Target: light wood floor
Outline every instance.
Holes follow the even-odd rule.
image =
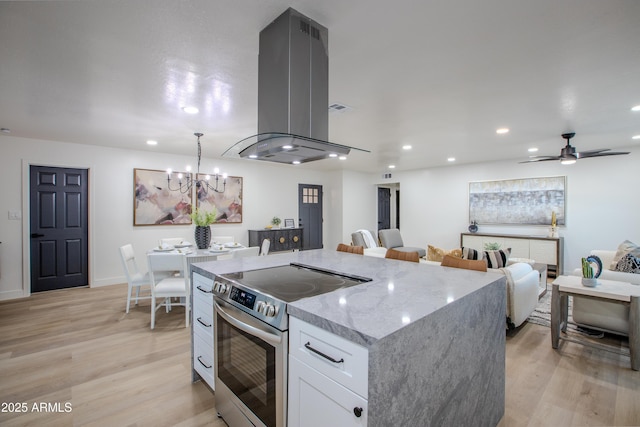
[[[202,382],[191,384],[189,329],[184,328],[184,313],[179,306],[169,314],[159,311],[155,330],[151,331],[148,299],[128,314],[124,312],[126,285],[117,285],[92,289],[84,288],[35,294],[28,299],[0,302],[0,401],[6,411],[11,403],[27,403],[27,413],[0,412],[0,426],[48,425],[57,426],[82,425],[111,426],[225,426],[216,416],[214,397]],[[500,426],[640,425],[640,372],[630,370],[628,357],[591,349],[572,343],[562,343],[558,352],[551,348],[549,328],[526,324],[507,336],[506,361],[506,412]],[[58,404],[61,412],[33,412],[34,404],[46,403],[54,410]],[[71,405],[70,412],[63,412],[67,403]]]

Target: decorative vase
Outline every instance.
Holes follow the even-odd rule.
[[[476,233],[478,231],[478,227],[476,221],[472,221],[469,227],[468,228],[469,232],[474,233]]]
[[[598,283],[598,282],[597,278],[584,278],[583,276],[582,281],[582,285],[586,287],[595,287]]]
[[[196,244],[198,249],[206,249],[209,247],[211,239],[211,231],[210,226],[196,226],[194,236]]]

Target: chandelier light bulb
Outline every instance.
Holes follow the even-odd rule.
[[[183,178],[183,174],[182,173],[178,173],[178,175],[177,175],[179,179],[182,179]]]
[[[168,168],[166,172],[167,172],[168,175],[171,175],[172,173],[172,169],[170,168]]]
[[[222,174],[223,178],[224,179],[226,180],[228,176],[228,175],[226,172]]]
[[[191,172],[191,166],[189,165],[186,166],[186,171],[189,172]]]
[[[210,175],[207,174],[205,177],[205,178],[208,182],[210,179]]]
[[[219,168],[215,167],[217,168],[214,168],[214,174],[217,175],[218,175],[220,171],[219,172]]]

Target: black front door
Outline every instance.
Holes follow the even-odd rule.
[[[322,236],[323,231],[322,204],[322,186],[318,185],[299,184],[299,225],[302,229],[303,240],[302,238],[303,249],[318,249],[323,247]]]
[[[378,230],[390,228],[390,202],[391,194],[389,188],[378,187]]]
[[[88,285],[88,171],[84,169],[77,169],[31,166],[30,171],[30,221],[31,243],[31,291],[35,292]]]

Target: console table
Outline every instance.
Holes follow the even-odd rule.
[[[586,287],[582,285],[580,276],[561,276],[552,282],[551,315],[551,332],[552,348],[558,349],[560,339],[616,353],[630,356],[631,368],[636,371],[640,369],[640,287],[628,283],[598,279],[599,284],[595,287]],[[616,348],[595,343],[579,337],[569,337],[566,333],[568,321],[568,297],[574,295],[622,304],[629,307],[629,353]]]
[[[484,245],[488,243],[498,243],[502,249],[511,248],[511,256],[514,257],[532,259],[537,263],[548,264],[548,273],[555,272],[556,277],[563,274],[563,237],[554,238],[539,236],[533,236],[502,234],[478,233],[461,233],[461,247],[469,247],[479,251],[484,251]]]
[[[261,246],[263,240],[267,238],[270,242],[270,251],[276,252],[283,251],[302,250],[302,228],[283,228],[281,229],[270,229],[248,230],[249,236],[249,246]]]

